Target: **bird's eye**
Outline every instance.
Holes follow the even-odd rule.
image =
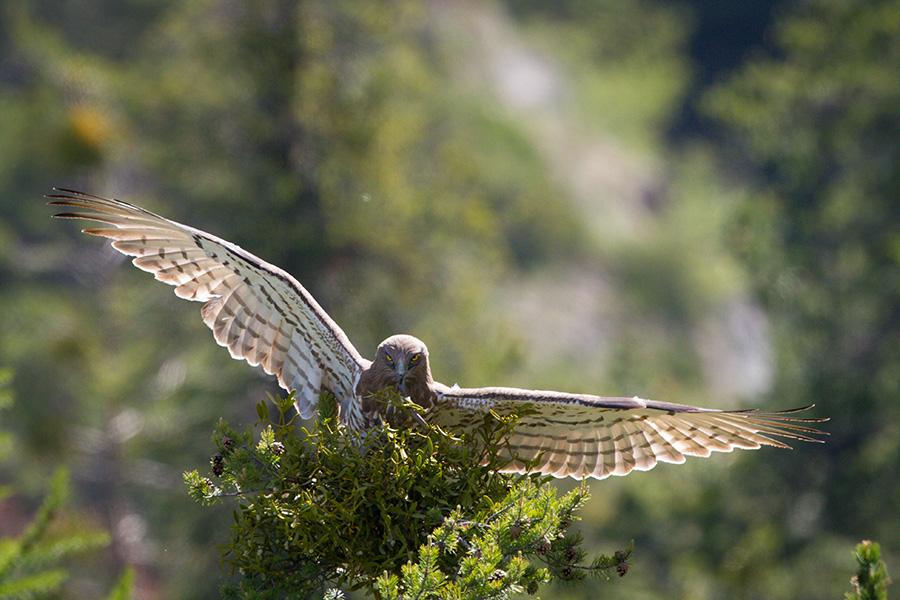
[[[414,355],[413,355],[410,360],[410,364],[413,365],[417,364],[420,358],[420,355],[418,354]]]
[[[385,354],[385,358],[388,363],[391,364],[393,363],[393,359],[391,355],[389,354]]]

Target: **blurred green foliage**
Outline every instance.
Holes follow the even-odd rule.
[[[17,599],[47,597],[60,590],[70,573],[58,565],[60,560],[74,554],[81,554],[94,549],[106,546],[110,541],[107,533],[100,531],[88,531],[78,532],[74,530],[50,532],[50,527],[57,513],[69,497],[69,476],[67,470],[60,468],[50,481],[50,490],[33,520],[22,534],[14,538],[0,538],[0,598],[13,600]]]
[[[60,461],[71,466],[75,501],[114,536],[104,567],[74,577],[62,595],[97,598],[126,563],[135,566],[135,590],[144,597],[207,598],[214,594],[225,507],[201,508],[183,497],[180,472],[207,456],[207,435],[221,416],[231,423],[252,422],[254,401],[275,387],[216,347],[192,308],[123,264],[109,249],[50,222],[38,196],[55,184],[115,195],[230,239],[299,277],[366,355],[390,333],[409,331],[429,343],[438,379],[470,385],[516,385],[641,396],[721,407],[755,403],[781,408],[815,401],[832,419],[828,445],[716,459],[595,484],[580,527],[587,549],[608,552],[634,537],[638,548],[630,577],[602,590],[607,598],[835,598],[846,588],[845,552],[860,538],[881,539],[888,564],[897,556],[898,439],[898,332],[897,143],[900,6],[896,0],[741,3],[740,18],[728,20],[729,2],[716,5],[728,56],[744,58],[734,71],[707,77],[721,50],[698,51],[695,24],[708,21],[703,2],[606,1],[445,3],[288,0],[152,2],[141,0],[12,0],[0,10],[0,367],[14,367],[11,387],[20,402],[3,412],[4,428],[17,437],[14,459],[0,463],[0,482],[24,493],[3,500],[0,509],[19,511]],[[737,45],[748,10],[766,33],[746,47]],[[586,586],[552,588],[553,598],[594,598],[599,592]],[[684,129],[684,111],[702,118],[701,129]]]
[[[900,497],[900,435],[892,422],[898,407],[900,343],[899,330],[900,265],[897,194],[900,182],[897,108],[900,104],[900,6],[896,2],[848,3],[816,0],[795,17],[784,21],[777,31],[783,59],[755,61],[709,98],[710,110],[729,126],[730,139],[754,168],[753,197],[742,207],[733,224],[734,249],[748,266],[756,290],[775,326],[775,342],[781,368],[774,393],[797,401],[818,403],[834,422],[831,431],[836,440],[825,449],[833,461],[845,451],[856,457],[857,468],[829,470],[827,483],[818,484],[833,525],[845,531],[863,531],[884,540],[900,528],[900,514],[889,509],[890,499]]]
[[[70,472],[64,467],[58,467],[49,482],[49,491],[34,515],[21,532],[14,536],[0,536],[0,599],[11,600],[52,597],[59,593],[70,576],[69,559],[109,545],[110,537],[106,532],[79,524],[77,514],[61,514],[63,507],[70,499]],[[13,398],[9,386],[12,371],[0,369],[0,411],[9,410],[13,405]],[[7,463],[13,455],[16,445],[11,432],[0,429],[0,462]],[[130,597],[132,585],[126,573],[110,597],[124,600]],[[13,496],[15,490],[8,484],[0,487],[0,502]]]

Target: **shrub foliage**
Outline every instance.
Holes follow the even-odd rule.
[[[546,477],[503,475],[496,457],[516,418],[488,413],[473,433],[458,437],[422,421],[405,428],[382,427],[363,436],[344,429],[336,420],[334,399],[323,395],[316,427],[308,429],[295,422],[292,397],[271,399],[276,411],[270,414],[267,402],[258,404],[259,432],[238,432],[222,421],[213,436],[217,451],[205,477],[195,470],[184,475],[192,498],[208,505],[234,497],[237,501],[231,538],[224,550],[225,561],[240,575],[236,583],[225,587],[227,596],[247,598],[304,598],[322,594],[332,587],[366,590],[378,598],[504,598],[516,592],[536,592],[540,584],[554,579],[577,580],[589,575],[606,577],[627,572],[630,548],[586,562],[579,535],[569,530],[588,494],[584,485],[560,496]],[[422,410],[408,403],[400,407],[413,417]]]
[[[891,581],[888,575],[886,566],[881,557],[881,549],[878,543],[867,540],[863,540],[857,545],[854,553],[857,563],[857,572],[851,579],[852,591],[845,593],[845,600],[888,600],[887,588]]]

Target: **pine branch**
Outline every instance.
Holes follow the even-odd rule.
[[[505,598],[514,592],[536,591],[540,584],[556,579],[578,580],[588,575],[606,575],[614,567],[624,574],[630,549],[586,562],[580,538],[568,532],[588,494],[584,486],[560,497],[547,477],[500,475],[491,458],[499,453],[516,418],[487,415],[474,436],[460,438],[424,423],[404,429],[385,427],[360,437],[337,424],[333,398],[322,396],[318,422],[312,431],[295,426],[291,398],[270,399],[276,410],[258,407],[260,432],[236,432],[222,421],[213,437],[219,452],[211,458],[211,472],[202,476],[197,470],[184,474],[190,495],[202,505],[239,497],[225,560],[242,577],[222,591],[229,598],[319,597],[330,588],[363,589],[381,599],[466,598]],[[398,400],[397,410],[421,410]]]
[[[878,543],[863,539],[856,547],[855,556],[858,566],[857,573],[851,579],[852,591],[845,594],[845,600],[888,600],[887,588],[891,581],[888,575],[886,566],[881,557],[881,549]]]

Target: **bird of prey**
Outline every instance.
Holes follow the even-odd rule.
[[[538,472],[559,477],[598,479],[652,469],[658,462],[683,463],[686,457],[766,446],[789,447],[782,439],[818,443],[821,432],[812,425],[827,419],[797,418],[794,413],[811,407],[774,412],[748,410],[724,411],[630,397],[613,397],[501,387],[469,388],[445,385],[432,379],[427,346],[413,335],[393,335],[379,344],[371,361],[362,356],[344,333],[303,286],[288,273],[229,242],[128,203],[62,188],[54,188],[49,204],[76,210],[54,216],[95,221],[103,226],[83,229],[83,233],[109,238],[117,251],[135,257],[132,264],[172,286],[178,297],[203,303],[201,316],[218,344],[227,348],[234,359],[242,359],[276,377],[281,388],[295,392],[297,410],[304,419],[312,416],[321,393],[326,390],[337,398],[340,421],[353,430],[365,431],[392,416],[381,392],[391,389],[426,409],[425,419],[451,431],[463,431],[480,421],[486,411],[523,413],[508,437],[506,472]]]

